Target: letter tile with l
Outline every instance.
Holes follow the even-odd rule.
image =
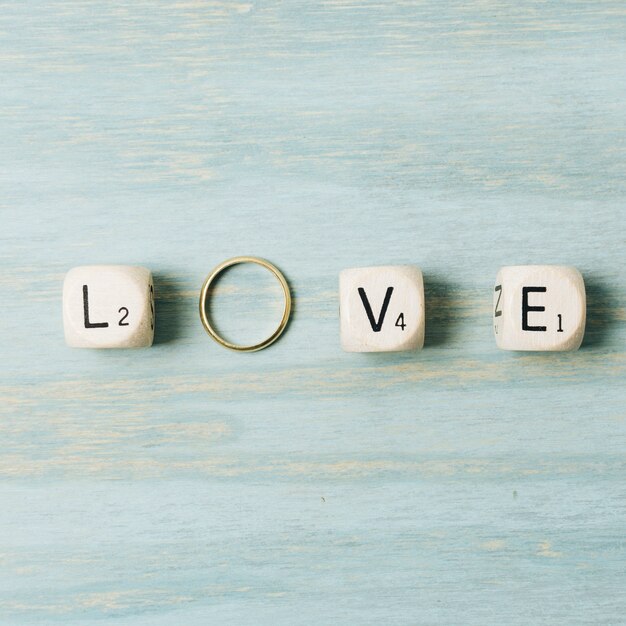
[[[134,348],[151,346],[153,341],[155,316],[154,305],[154,290],[151,272],[142,267],[115,265],[95,265],[72,268],[66,275],[63,290],[63,314],[66,343],[70,346],[84,348]]]

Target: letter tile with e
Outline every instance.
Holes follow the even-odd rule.
[[[373,267],[346,269],[340,273],[339,287],[340,293],[340,327],[342,348],[348,352],[376,352],[399,351],[421,349],[424,343],[425,315],[424,293],[422,272],[415,266],[380,266]]]
[[[577,350],[581,345],[585,329],[586,311],[586,299],[584,281],[579,271],[574,267],[551,265],[529,265],[525,266],[510,266],[501,268],[497,276],[493,302],[493,320],[497,346],[502,349],[524,351],[566,351]]]
[[[71,347],[90,348],[134,348],[151,346],[153,341],[155,316],[153,279],[150,271],[142,267],[115,265],[94,265],[73,268],[66,275],[63,288],[63,314],[66,343]]]

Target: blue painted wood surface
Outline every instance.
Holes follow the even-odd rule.
[[[5,624],[618,624],[626,622],[626,359],[626,139],[626,12],[622,1],[500,2],[255,2],[81,2],[0,2],[0,289],[0,623]],[[578,353],[517,355],[496,350],[489,309],[495,275],[500,264],[569,263],[583,271],[589,295],[588,330]],[[144,351],[73,351],[63,344],[60,285],[67,269],[85,263],[146,264],[157,276],[157,341]],[[265,256],[283,268],[293,287],[295,310],[290,328],[277,344],[256,355],[233,354],[212,343],[198,323],[196,297],[204,277],[219,261],[239,253]],[[338,341],[337,276],[344,267],[411,262],[424,269],[427,297],[426,348],[417,354],[342,354]],[[262,331],[276,313],[273,286],[248,270],[230,274],[223,282],[221,322],[236,338]]]

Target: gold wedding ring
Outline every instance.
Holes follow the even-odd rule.
[[[266,348],[278,339],[287,326],[291,311],[291,295],[289,286],[284,276],[274,265],[263,259],[249,256],[240,256],[225,261],[212,270],[205,280],[201,290],[199,305],[200,318],[206,331],[216,342],[229,349],[241,352],[253,352]],[[285,302],[281,321],[276,329],[269,337],[257,344],[246,346],[234,344],[222,338],[213,327],[207,312],[207,307],[210,288],[215,281],[227,268],[243,263],[251,263],[259,265],[267,269],[274,274],[282,286]]]

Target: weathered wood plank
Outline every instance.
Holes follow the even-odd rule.
[[[626,574],[624,480],[626,468],[626,260],[625,9],[622,2],[177,2],[59,2],[0,2],[0,292],[3,298],[0,331],[0,615],[1,623],[186,624],[231,623],[617,624],[624,622]],[[497,351],[490,327],[491,289],[500,264],[557,263],[576,265],[585,276],[589,302],[587,336],[579,353],[522,356]],[[64,272],[80,263],[141,263],[154,271],[157,293],[157,343],[148,351],[72,351],[63,344],[60,296]],[[231,354],[209,341],[197,318],[197,295],[205,275],[217,262],[239,253],[266,256],[284,270],[293,287],[295,311],[291,326],[276,345],[259,354]],[[427,308],[426,349],[416,354],[343,354],[338,339],[337,277],[343,267],[412,262],[424,269]],[[223,323],[235,334],[253,334],[277,312],[272,289],[244,270],[225,279]]]

